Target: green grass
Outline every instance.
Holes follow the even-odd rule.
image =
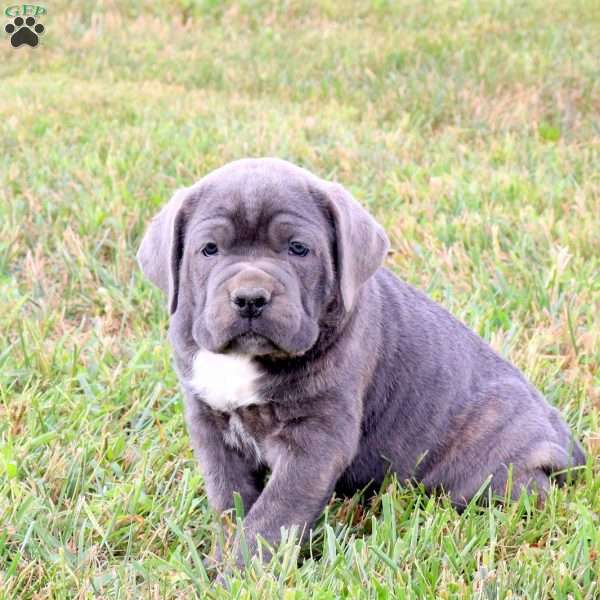
[[[0,573],[0,598],[276,598],[588,598],[600,598],[600,100],[600,4],[595,0],[343,2],[327,0],[268,3],[249,0],[225,5],[215,1],[131,2],[51,2],[40,47],[13,49],[4,39],[0,57]],[[590,451],[589,463],[575,485],[553,491],[543,510],[526,497],[505,507],[472,505],[460,516],[443,497],[434,499],[389,480],[371,504],[334,498],[302,553],[290,540],[269,564],[231,575],[229,592],[208,581],[201,562],[219,533],[184,431],[180,397],[165,337],[167,318],[163,298],[138,272],[133,255],[149,218],[177,186],[186,185],[230,159],[275,154],[342,182],[378,217],[393,239],[389,267],[451,310],[521,368],[563,413]]]

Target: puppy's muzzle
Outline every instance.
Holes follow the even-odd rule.
[[[241,317],[250,319],[259,317],[265,307],[270,302],[271,294],[267,289],[260,287],[242,287],[233,291],[230,296],[231,302],[233,306]]]

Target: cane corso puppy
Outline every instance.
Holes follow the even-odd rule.
[[[245,508],[244,533],[251,552],[255,552],[257,534],[275,545],[282,527],[308,530],[334,492],[348,495],[371,484],[379,485],[389,469],[401,480],[421,481],[427,490],[444,489],[458,506],[469,500],[487,480],[495,495],[504,496],[511,481],[513,496],[533,488],[543,497],[551,474],[584,463],[584,454],[560,416],[522,374],[446,310],[381,266],[390,246],[383,230],[340,184],[330,183],[281,159],[241,159],[214,171],[189,188],[179,190],[152,221],[137,255],[144,274],[167,294],[170,317],[169,337],[185,399],[186,423],[203,472],[209,503],[219,512],[233,507],[233,492],[240,493]]]

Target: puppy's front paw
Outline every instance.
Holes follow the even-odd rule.
[[[214,582],[213,582],[215,586],[219,586],[225,589],[226,590],[230,590],[230,585],[227,576],[230,575],[230,571],[228,571],[224,573],[220,573],[215,577]]]
[[[206,556],[202,561],[204,567],[206,571],[210,573],[210,572],[215,571],[220,567],[222,559],[221,551],[217,550],[214,555]]]
[[[232,574],[233,570],[231,566],[227,561],[223,559],[223,554],[220,548],[217,548],[213,555],[208,556],[203,559],[203,565],[214,585],[220,586],[229,591],[230,587],[227,577]]]

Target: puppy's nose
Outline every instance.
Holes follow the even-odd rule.
[[[231,300],[234,306],[243,318],[255,318],[259,316],[265,306],[269,303],[271,296],[270,292],[264,288],[256,287],[247,287],[243,288],[239,288],[231,294]]]

